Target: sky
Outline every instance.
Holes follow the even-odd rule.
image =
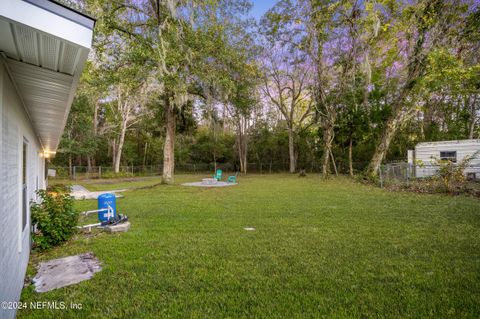
[[[278,1],[276,0],[252,0],[254,6],[252,9],[251,13],[254,17],[258,19],[267,11]]]

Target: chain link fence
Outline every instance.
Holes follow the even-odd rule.
[[[49,174],[50,178],[79,180],[86,179],[95,179],[121,177],[131,177],[162,176],[163,165],[162,165],[121,166],[117,174],[112,166],[77,166],[67,167],[50,165],[49,170]],[[233,174],[240,171],[239,165],[231,163],[177,163],[175,165],[175,172],[181,174],[213,174],[215,170],[220,169],[224,172]],[[289,173],[289,161],[282,162],[272,162],[268,163],[250,162],[247,166],[247,173],[260,174]],[[307,173],[322,173],[322,168],[320,162],[316,161],[304,165],[297,165],[297,172],[304,171]],[[336,167],[339,174],[349,174],[349,169],[348,163],[344,162],[338,161]],[[366,165],[366,162],[353,162],[353,168],[356,173],[361,172]],[[335,174],[335,170],[331,167],[331,174]]]
[[[417,180],[422,180],[438,176],[440,171],[441,166],[437,165],[423,165],[411,164],[403,162],[395,162],[381,165],[379,172],[380,186],[382,187],[394,184],[403,184],[407,185],[411,182]],[[468,181],[480,181],[480,165],[471,165],[464,168],[464,175]]]
[[[117,174],[112,166],[75,166],[69,167],[49,166],[49,174],[50,178],[79,180],[86,179],[95,179],[121,177],[133,177],[156,176],[162,175],[163,165],[147,165],[143,166],[121,166]],[[175,172],[180,174],[184,173],[193,174],[213,174],[215,170],[220,169],[226,173],[235,173],[240,171],[240,166],[230,163],[175,163]],[[281,164],[275,163],[248,163],[248,173],[268,174],[288,172],[289,168],[288,163]],[[306,172],[317,172],[320,170],[317,167],[312,165]]]

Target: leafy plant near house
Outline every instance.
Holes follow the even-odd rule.
[[[464,191],[466,178],[465,177],[465,169],[470,165],[472,160],[476,158],[479,152],[477,152],[470,156],[466,156],[460,163],[456,164],[451,161],[439,160],[437,162],[439,166],[439,170],[437,178],[441,181],[445,192],[452,194],[455,193]]]
[[[455,163],[449,160],[443,160],[432,157],[433,160],[437,169],[434,176],[423,178],[415,178],[407,183],[391,183],[385,187],[393,191],[400,190],[406,190],[421,193],[446,193],[452,195],[458,195],[462,194],[480,197],[480,184],[474,181],[470,181],[467,177],[467,169],[472,166],[472,161],[477,158],[480,153],[480,151],[469,156],[465,156],[462,161]],[[424,168],[426,167],[425,163],[421,161],[417,161],[414,165],[418,168]]]
[[[46,190],[39,190],[37,193],[41,199],[40,203],[32,203],[31,208],[31,213],[32,225],[34,225],[34,230],[32,233],[32,237],[35,249],[43,250],[48,249],[61,243],[69,239],[74,234],[78,219],[78,213],[74,208],[74,200],[70,193],[70,188],[62,185],[57,185]]]

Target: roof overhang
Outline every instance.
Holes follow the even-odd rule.
[[[43,0],[3,0],[0,9],[0,57],[15,87],[45,152],[50,154],[56,151],[63,132],[79,79],[90,50],[95,20],[54,2]]]
[[[446,146],[459,145],[457,146],[464,145],[472,145],[479,146],[480,144],[480,139],[465,139],[463,140],[454,140],[442,141],[424,142],[418,143],[417,146],[424,147],[428,147],[428,146],[432,147],[441,146]]]

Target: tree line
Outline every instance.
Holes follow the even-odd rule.
[[[405,159],[407,150],[422,141],[480,138],[480,5],[474,1],[434,0],[403,1],[385,0],[368,1],[350,0],[280,0],[258,22],[249,15],[253,3],[247,0],[134,0],[99,1],[83,0],[74,4],[97,18],[92,52],[83,74],[54,164],[60,166],[85,165],[112,165],[117,173],[122,165],[142,165],[163,164],[163,182],[173,183],[175,163],[226,163],[246,174],[250,162],[285,168],[293,173],[299,170],[318,168],[322,175],[363,173],[371,178],[375,178],[382,161]]]

